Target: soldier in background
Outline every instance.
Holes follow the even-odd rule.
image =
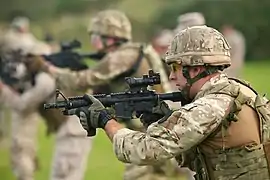
[[[78,179],[79,180],[83,178],[92,142],[92,138],[85,138],[86,135],[79,123],[77,116],[63,116],[60,111],[45,111],[43,108],[43,103],[54,100],[54,95],[56,87],[54,79],[46,73],[42,72],[33,72],[29,73],[25,72],[27,76],[31,75],[31,77],[22,84],[24,89],[20,88],[20,92],[13,88],[1,83],[1,97],[0,101],[5,103],[12,111],[12,127],[11,158],[13,170],[16,177],[21,180],[29,180],[34,179],[34,173],[38,167],[36,155],[37,146],[36,141],[38,126],[38,122],[40,119],[40,114],[46,122],[48,133],[56,133],[55,149],[52,163],[51,176],[51,180],[59,180],[59,178],[66,180]],[[32,55],[48,55],[52,52],[50,46],[42,42],[38,42],[31,50],[29,53]],[[27,78],[21,78],[25,80]]]
[[[103,85],[107,85],[111,92],[117,92],[126,90],[125,76],[141,77],[143,74],[147,74],[150,67],[161,73],[161,80],[164,86],[156,86],[156,90],[159,92],[167,92],[172,90],[168,81],[168,79],[159,56],[154,50],[152,46],[132,42],[131,29],[131,25],[129,20],[124,13],[114,10],[106,10],[98,13],[91,21],[88,32],[90,36],[91,43],[98,51],[102,51],[106,53],[105,57],[93,68],[77,72],[58,68],[48,64],[44,61],[38,60],[40,61],[29,59],[29,64],[28,68],[30,72],[36,69],[41,69],[52,74],[56,78],[61,89],[79,90],[85,90]],[[126,170],[124,176],[125,180],[153,179],[166,178],[168,177],[161,164],[155,167],[151,166],[137,166],[129,164],[126,164]],[[145,129],[137,118],[137,124],[135,120],[126,122],[126,124],[129,128],[144,131]]]
[[[15,17],[11,23],[9,29],[7,30],[1,30],[0,43],[0,53],[2,54],[10,52],[15,50],[15,51],[20,49],[24,51],[25,50],[29,50],[34,44],[36,40],[29,30],[30,23],[28,18],[26,17]],[[0,125],[1,123],[0,132],[0,137],[2,134],[4,140],[8,133],[8,126],[7,113],[7,108],[6,108],[4,103],[3,103],[0,108]]]
[[[230,54],[231,52],[232,65],[226,71],[226,72],[228,75],[228,76],[237,78],[241,77],[241,73],[243,69],[244,65],[245,55],[246,51],[245,46],[245,38],[241,32],[235,29],[232,25],[228,24],[224,24],[221,29],[221,31],[227,40],[231,47]]]
[[[196,12],[191,12],[183,14],[182,14],[178,17],[177,22],[178,20],[178,24],[174,31],[176,32],[174,33],[177,33],[182,30],[187,28],[188,27],[196,26],[205,25],[205,19],[202,13]]]
[[[61,112],[55,111],[44,111],[43,106],[44,102],[52,99],[56,88],[54,80],[51,76],[43,72],[35,72],[25,72],[25,74],[33,76],[24,84],[24,92],[19,92],[12,88],[2,84],[3,92],[0,99],[3,104],[7,104],[12,110],[12,115],[14,114],[12,121],[12,143],[11,152],[12,166],[15,174],[18,179],[26,180],[33,178],[33,174],[36,169],[36,144],[37,122],[40,117],[36,115],[40,115],[45,119],[47,127],[48,133],[56,133],[55,149],[52,164],[51,175],[50,180],[71,180],[76,179],[81,180],[83,179],[92,142],[92,138],[85,138],[85,133],[79,124],[76,116],[67,117],[62,115]],[[29,29],[30,23],[28,19],[23,17],[19,17],[14,19],[12,23],[11,28],[1,40],[2,54],[10,53],[17,50],[21,50],[23,54],[42,55],[50,55],[54,50],[52,46],[37,40],[30,34]],[[17,143],[17,141],[22,142],[28,141],[30,143]],[[70,95],[74,95],[74,93],[66,92]],[[13,101],[9,102],[10,97]],[[28,127],[30,131],[26,131]]]
[[[10,108],[11,112],[12,121],[11,122],[11,147],[10,152],[11,160],[11,164],[13,172],[18,180],[34,180],[34,172],[38,169],[37,156],[37,146],[36,139],[37,135],[39,118],[37,112],[39,105],[45,101],[54,92],[55,86],[55,81],[51,76],[44,72],[36,74],[33,78],[25,71],[20,76],[24,81],[19,83],[22,85],[19,90],[14,87],[8,86],[0,82],[0,101],[5,103],[6,106]],[[22,64],[18,65],[18,67],[24,65]],[[49,53],[47,48],[46,52]],[[45,52],[42,53],[46,54]]]

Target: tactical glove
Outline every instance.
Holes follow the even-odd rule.
[[[113,118],[110,113],[103,105],[100,101],[91,95],[84,95],[84,99],[90,103],[91,105],[88,107],[77,108],[75,114],[79,117],[82,127],[88,132],[88,136],[92,136],[96,134],[95,133],[96,128],[104,128],[108,121],[112,119],[114,119]]]
[[[154,107],[152,108],[151,112],[137,112],[137,116],[140,116],[140,119],[144,126],[147,127],[154,122],[156,122],[160,120],[165,118],[166,119],[171,115],[172,111],[171,109],[170,111],[168,104],[163,101],[158,101],[158,104]]]

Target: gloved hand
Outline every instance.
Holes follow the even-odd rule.
[[[77,108],[75,114],[79,117],[82,127],[88,132],[88,136],[93,136],[96,128],[104,128],[108,121],[112,119],[114,119],[113,118],[110,113],[103,105],[100,101],[93,96],[91,95],[84,95],[84,99],[90,103],[91,105],[88,107]]]
[[[32,73],[36,73],[40,71],[47,71],[48,69],[48,64],[45,59],[41,56],[33,55],[27,55],[24,59],[25,66],[26,66],[28,71]]]
[[[159,101],[157,105],[156,106],[152,108],[151,112],[137,112],[137,117],[140,116],[140,119],[144,126],[147,127],[154,122],[156,122],[160,120],[161,119],[166,119],[171,115],[172,111],[171,109],[170,111],[168,104],[167,104],[163,101]]]

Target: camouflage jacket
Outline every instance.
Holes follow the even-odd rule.
[[[208,180],[221,179],[219,180],[240,179],[251,179],[258,176],[264,179],[269,179],[266,157],[269,146],[269,126],[270,118],[265,109],[261,110],[263,102],[259,101],[258,98],[247,98],[243,94],[244,90],[238,85],[229,80],[225,74],[222,74],[213,78],[205,84],[197,94],[193,102],[180,108],[171,115],[165,122],[159,123],[157,122],[150,125],[145,133],[138,132],[127,129],[122,129],[117,132],[113,139],[114,150],[119,160],[128,163],[133,163],[142,165],[158,163],[168,159],[182,155],[192,154],[195,148],[196,154],[194,158],[189,160],[188,164],[200,165],[194,168],[198,175],[197,179]],[[260,111],[263,115],[260,115],[262,124],[260,129],[263,133],[258,133],[258,117],[255,113]],[[249,112],[247,106],[254,107],[255,111]],[[266,141],[266,152],[261,148]],[[237,123],[228,122],[228,118],[232,121]],[[261,134],[261,140],[260,142],[259,134]],[[242,157],[249,157],[247,159]],[[240,119],[238,120],[238,114]]]

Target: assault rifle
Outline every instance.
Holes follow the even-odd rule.
[[[145,75],[141,78],[127,77],[125,79],[126,83],[130,86],[128,90],[124,92],[113,93],[109,94],[95,94],[94,97],[98,99],[105,107],[112,107],[115,111],[116,119],[127,120],[131,120],[136,112],[151,112],[153,107],[155,107],[160,100],[170,100],[174,102],[181,102],[181,104],[186,104],[187,102],[180,92],[158,94],[151,90],[147,89],[148,86],[152,86],[160,83],[160,77],[159,73],[154,73],[153,70],[149,70],[149,74]],[[76,109],[82,107],[87,107],[91,105],[83,96],[71,97],[65,97],[58,89],[56,92],[56,102],[44,104],[44,109],[53,109],[51,108],[59,109],[63,108],[63,115],[73,115]],[[57,98],[60,94],[65,100],[58,101]],[[95,136],[95,133],[91,134]]]
[[[99,60],[103,58],[106,54],[101,52],[93,53],[85,53],[85,54],[74,51],[74,49],[77,49],[81,47],[81,43],[77,40],[74,40],[70,42],[62,42],[61,45],[61,50],[59,53],[55,53],[50,55],[43,55],[44,59],[48,61],[52,64],[58,67],[65,68],[69,68],[69,69],[77,71],[86,69],[89,67],[81,60],[88,58],[88,59]]]

